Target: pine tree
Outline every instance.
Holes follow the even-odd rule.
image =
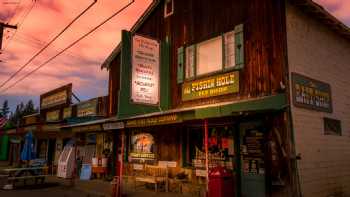
[[[8,100],[5,100],[3,103],[1,111],[1,115],[7,118],[10,111],[10,109],[8,105]]]

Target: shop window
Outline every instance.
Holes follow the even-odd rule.
[[[327,135],[336,135],[341,136],[342,134],[341,121],[339,120],[328,118],[324,118],[324,134]]]
[[[197,58],[196,67],[197,75],[201,75],[221,70],[222,68],[222,37],[220,36],[210,40],[200,43],[197,45],[197,49],[196,58]]]
[[[231,127],[214,127],[209,129],[208,144],[209,168],[213,168],[219,166],[225,167],[225,168],[230,170],[234,170],[235,162],[235,152],[234,133]],[[206,167],[205,164],[205,147],[204,140],[203,129],[193,129],[188,132],[189,137],[187,138],[187,142],[188,152],[186,160],[185,165],[191,165],[195,168],[196,172],[196,176],[203,176],[207,175],[204,172]]]
[[[167,0],[165,1],[164,10],[164,16],[165,18],[173,14],[174,10],[174,1],[172,0]]]
[[[244,65],[244,55],[243,28],[243,24],[236,26],[234,31],[227,32],[220,36],[215,37],[197,44],[186,47],[185,62],[185,79],[191,79],[199,76],[226,70],[229,69],[242,69]],[[181,70],[178,70],[178,74],[181,75]]]

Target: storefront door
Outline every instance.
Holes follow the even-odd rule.
[[[264,135],[262,124],[258,122],[249,122],[240,124],[240,128],[241,156],[241,188],[242,196],[249,197],[265,197],[266,192],[265,179],[265,164],[264,141]]]

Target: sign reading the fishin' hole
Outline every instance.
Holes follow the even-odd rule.
[[[160,45],[158,41],[140,36],[135,34],[132,39],[132,73],[131,98],[132,102],[146,104],[155,105],[159,105],[159,71]]]

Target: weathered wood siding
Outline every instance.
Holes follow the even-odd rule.
[[[170,66],[171,88],[172,90],[171,101],[172,108],[213,103],[225,101],[270,95],[276,93],[280,87],[280,82],[284,83],[283,70],[285,63],[285,38],[284,1],[276,0],[249,0],[219,1],[209,0],[205,1],[199,0],[175,0],[174,5],[174,14],[164,19],[164,3],[160,3],[157,7],[136,32],[136,33],[153,37],[163,41],[168,37],[171,45]],[[214,37],[226,32],[233,30],[235,26],[244,23],[245,53],[245,67],[240,72],[240,93],[233,95],[227,95],[185,102],[181,102],[181,85],[177,84],[177,49],[182,46],[188,46]],[[111,78],[118,81],[119,79],[114,76],[118,73],[111,68]],[[115,59],[111,67],[117,67]],[[109,82],[113,85],[119,82]],[[116,89],[110,88],[110,93]]]

